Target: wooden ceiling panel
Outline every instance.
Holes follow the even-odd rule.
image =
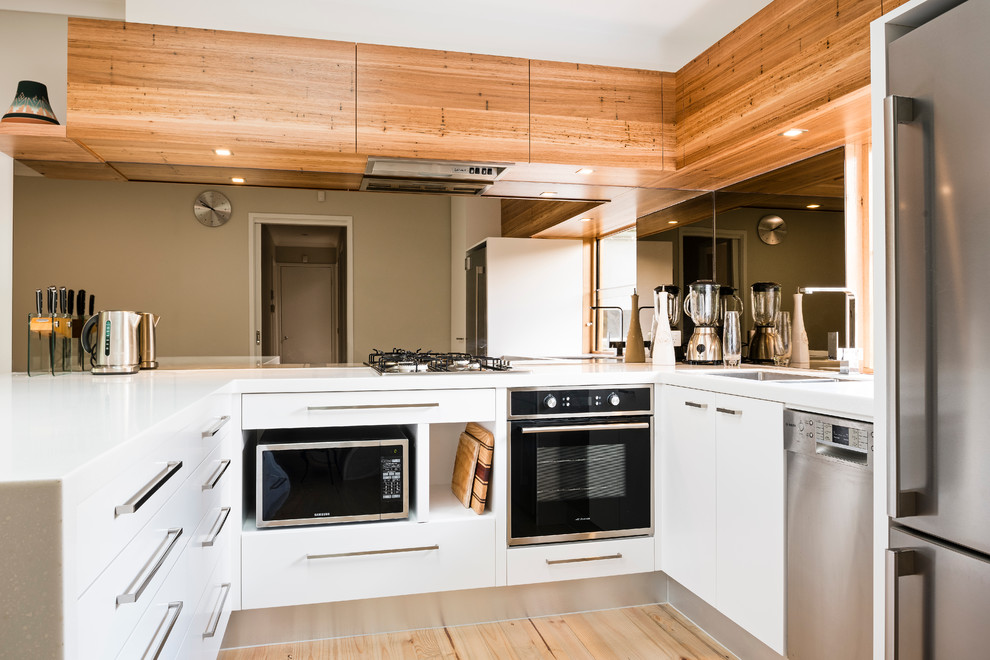
[[[208,167],[135,163],[111,163],[112,166],[130,181],[145,181],[231,185],[233,176],[245,179],[243,185],[269,187],[323,189],[328,190],[358,190],[362,176],[357,174],[236,168]]]
[[[88,163],[101,163],[100,158],[73,140],[66,137],[66,127],[61,125],[12,122],[0,122],[0,152],[18,160],[61,161],[70,161]]]
[[[502,237],[528,238],[539,234],[542,230],[557,226],[563,222],[598,206],[601,202],[582,202],[522,199],[502,199],[501,206]]]
[[[19,162],[46,177],[57,179],[80,180],[115,181],[126,181],[125,177],[108,164],[99,161],[92,162],[51,161],[35,160],[20,160]]]

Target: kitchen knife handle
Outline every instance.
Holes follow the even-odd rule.
[[[57,299],[57,288],[51,285],[47,290],[47,312],[49,316],[53,316],[57,313],[56,309]]]
[[[917,551],[909,549],[888,549],[886,556],[886,614],[886,639],[885,660],[898,660],[899,655],[900,607],[899,578],[908,576],[920,574],[920,557]]]
[[[67,308],[66,312],[69,317],[74,316],[74,307],[75,299],[74,290],[69,289],[67,293]]]
[[[90,316],[92,316],[94,312],[95,296],[92,294],[89,295],[88,314]]]
[[[43,315],[43,293],[41,289],[36,289],[35,295],[36,299],[36,312],[39,317]]]
[[[84,289],[80,289],[77,294],[77,302],[76,306],[77,310],[77,314],[81,317],[85,315],[86,293]]]
[[[64,315],[67,311],[67,291],[65,287],[59,287],[59,306],[60,312]]]
[[[906,491],[903,484],[902,463],[905,436],[927,433],[928,399],[928,344],[927,321],[930,280],[925,265],[928,261],[923,212],[916,211],[900,217],[900,196],[898,187],[899,125],[914,122],[918,117],[914,99],[890,94],[883,101],[886,213],[886,277],[889,284],[887,298],[887,321],[888,407],[888,426],[891,434],[888,482],[888,515],[894,518],[918,515],[919,503],[918,491]],[[909,265],[906,271],[897,266],[901,261]],[[915,435],[913,445],[926,440]],[[902,387],[902,378],[905,384],[914,383],[911,387]],[[913,310],[915,318],[907,318]]]

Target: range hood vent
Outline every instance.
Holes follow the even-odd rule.
[[[360,189],[364,191],[478,196],[482,194],[503,174],[507,167],[505,163],[448,161],[417,159],[391,159],[370,157]]]

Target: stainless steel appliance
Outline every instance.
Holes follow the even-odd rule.
[[[962,3],[925,3],[904,13],[889,36],[884,142],[886,159],[887,335],[888,513],[891,519],[887,560],[887,658],[986,658],[990,641],[990,444],[987,440],[985,413],[990,394],[990,370],[986,365],[990,308],[983,296],[990,283],[990,226],[986,212],[987,174],[990,169],[990,133],[982,128],[990,95],[990,79],[984,70],[990,54],[986,31],[990,23],[990,2],[974,0]]]
[[[452,352],[412,351],[395,348],[390,351],[381,351],[376,349],[370,354],[366,364],[382,375],[391,374],[434,373],[486,373],[512,371],[511,364],[504,360],[483,356]]]
[[[872,512],[873,424],[789,409],[784,414],[784,434],[787,457],[787,500],[786,623],[787,659],[792,660],[870,660],[872,656]]]
[[[93,374],[134,374],[140,369],[139,342],[139,325],[141,317],[140,313],[129,311],[102,311],[87,320],[82,329],[80,337],[83,350],[89,354]],[[95,332],[95,342],[92,336]]]
[[[652,385],[604,387],[579,387],[555,389],[525,388],[509,390],[508,542],[509,546],[599,538],[650,535],[653,530],[653,462]]]
[[[684,312],[696,326],[688,342],[685,352],[685,364],[719,364],[722,359],[721,341],[719,337],[718,327],[721,316],[720,285],[709,280],[700,280],[689,285],[684,300]]]
[[[775,348],[774,342],[776,334],[774,328],[775,317],[780,308],[780,296],[781,286],[773,282],[756,282],[751,287],[751,312],[755,325],[753,334],[750,340],[747,361],[751,363],[762,364],[773,364],[774,360]]]
[[[259,528],[407,518],[409,514],[409,438],[400,426],[373,426],[266,430],[259,432],[256,450],[256,523]]]
[[[449,161],[421,159],[369,157],[365,173],[359,189],[363,191],[442,194],[447,195],[480,195],[488,190],[507,168],[508,163],[484,162]]]
[[[147,312],[140,313],[139,332],[139,342],[140,370],[154,369],[158,367],[156,341],[156,327],[161,317]]]

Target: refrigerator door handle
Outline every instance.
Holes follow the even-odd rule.
[[[917,575],[920,571],[919,553],[915,550],[905,549],[888,549],[886,557],[886,639],[885,660],[899,660],[899,619],[901,613],[899,599],[899,578],[911,575]]]
[[[906,365],[901,360],[902,354],[917,361],[910,367],[915,371],[926,372],[927,354],[927,335],[916,339],[915,346],[900,346],[902,330],[925,327],[925,317],[912,320],[906,317],[913,311],[915,315],[927,313],[929,283],[926,274],[923,282],[908,283],[909,275],[898,266],[901,261],[909,265],[912,273],[925,272],[927,268],[918,268],[918,261],[912,259],[917,249],[910,255],[905,255],[905,241],[898,237],[911,235],[901,225],[897,174],[899,125],[913,122],[916,118],[915,99],[891,94],[884,99],[884,131],[886,196],[887,278],[888,286],[887,315],[888,338],[887,349],[888,379],[888,427],[890,431],[888,489],[888,515],[894,518],[918,515],[918,491],[905,491],[902,484],[902,436],[905,431],[927,433],[927,414],[924,424],[902,424],[902,395],[915,394],[903,392],[900,380]],[[904,409],[916,414],[919,409],[914,401]],[[927,410],[927,400],[920,409]],[[927,390],[920,397],[927,399]]]

